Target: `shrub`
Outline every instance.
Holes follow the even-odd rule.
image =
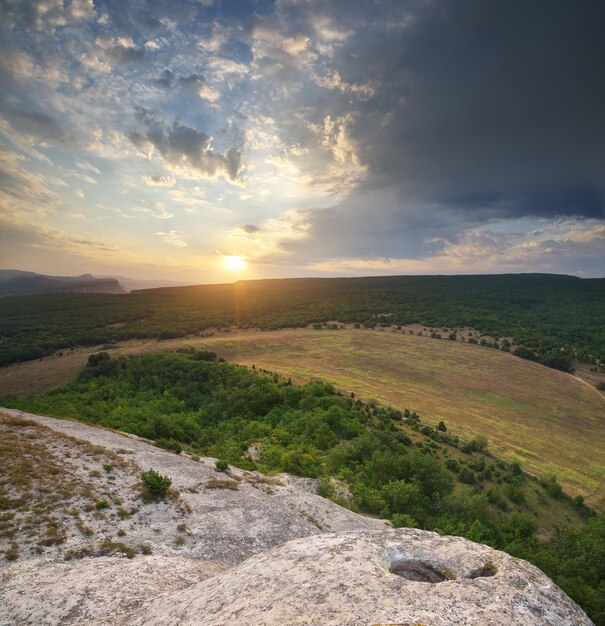
[[[329,478],[322,478],[319,482],[316,494],[325,498],[333,498],[335,495],[335,490]]]
[[[486,451],[488,447],[489,441],[487,437],[483,435],[477,435],[472,441],[476,450],[482,452]]]
[[[141,474],[141,479],[145,488],[153,495],[159,497],[163,497],[166,493],[173,482],[168,476],[164,476],[152,469],[151,469]]]
[[[110,360],[110,355],[106,352],[98,352],[90,355],[87,362],[87,366],[92,367],[96,367],[101,364]]]
[[[454,459],[447,459],[445,462],[446,467],[451,471],[455,473],[461,472],[460,471],[460,465],[458,461]]]
[[[417,522],[411,515],[398,513],[393,515],[391,519],[394,527],[397,528],[413,528],[418,526]]]
[[[562,487],[558,482],[557,478],[554,474],[550,474],[541,478],[540,483],[551,497],[555,499],[559,499],[563,496],[563,491]]]
[[[220,472],[224,472],[228,470],[229,469],[229,465],[227,461],[223,460],[217,460],[215,464],[215,469]]]
[[[183,448],[179,442],[173,439],[160,438],[155,441],[156,446],[169,451],[173,452],[178,455],[181,454]]]
[[[467,484],[476,484],[477,480],[475,474],[471,469],[465,467],[460,470],[458,477],[461,482]]]

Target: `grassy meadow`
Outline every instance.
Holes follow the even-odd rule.
[[[324,380],[367,401],[373,398],[386,405],[416,410],[429,425],[444,420],[456,434],[466,439],[482,433],[489,437],[491,450],[509,461],[518,460],[527,471],[537,475],[555,473],[568,493],[584,495],[589,505],[601,510],[605,507],[605,401],[596,390],[575,377],[513,356],[504,352],[465,343],[388,331],[295,329],[274,331],[247,331],[165,341],[143,340],[126,342],[110,352],[115,355],[162,351],[184,346],[211,349],[229,361],[279,372],[295,381]],[[89,348],[0,369],[0,393],[31,394],[62,384],[75,377],[94,349]]]

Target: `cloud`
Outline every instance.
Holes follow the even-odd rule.
[[[153,175],[145,175],[141,177],[144,182],[148,185],[153,186],[170,187],[174,186],[176,182],[175,178],[171,176]]]
[[[177,77],[170,69],[165,69],[158,78],[153,81],[155,85],[163,89],[168,90],[179,88],[186,90],[193,91],[199,95],[199,97],[212,103],[216,102],[220,98],[220,94],[215,88],[208,84],[207,80],[203,75],[194,73],[190,75]]]
[[[0,240],[7,249],[15,247],[21,250],[25,249],[48,250],[59,252],[65,252],[69,254],[81,254],[89,257],[98,254],[113,254],[123,252],[112,243],[101,238],[96,237],[84,237],[58,229],[31,223],[16,223],[3,219],[0,215]]]
[[[81,62],[90,68],[103,73],[109,73],[112,69],[140,61],[145,57],[146,49],[137,47],[134,43],[131,37],[125,36],[119,37],[115,37],[103,35],[96,38],[92,48],[80,56]]]
[[[280,44],[282,49],[289,54],[293,56],[297,56],[300,55],[306,51],[310,43],[310,39],[307,35],[299,34],[282,40]]]
[[[243,231],[244,231],[248,234],[254,234],[262,230],[258,227],[250,224],[247,224],[241,227]]]
[[[208,61],[207,66],[208,70],[215,76],[218,81],[222,81],[234,78],[242,78],[250,73],[250,69],[246,64],[232,60],[232,59],[220,57],[213,57]]]
[[[36,138],[36,139],[53,141],[72,146],[81,143],[79,135],[75,130],[52,115],[51,114],[31,109],[27,106],[22,108],[6,102],[0,102],[0,108],[11,124],[13,129],[17,130],[23,137]]]
[[[160,231],[156,233],[164,242],[172,246],[179,248],[184,248],[189,246],[184,240],[178,231],[174,230],[169,230],[171,231],[165,232]]]
[[[60,180],[25,167],[27,164],[24,157],[0,145],[0,213],[11,217],[16,221],[29,216],[41,216],[55,209],[61,202],[61,198],[55,187],[60,187],[65,184]]]
[[[92,0],[73,0],[69,1],[59,0],[25,0],[21,2],[3,1],[0,6],[0,16],[12,27],[19,25],[29,32],[38,34],[40,32],[54,33],[56,29],[66,26],[72,22],[82,20],[90,20],[96,16]]]
[[[93,0],[71,0],[71,3],[69,5],[69,11],[72,18],[76,20],[83,19],[93,19],[96,15],[94,7]]]
[[[316,77],[315,79],[318,85],[327,89],[337,89],[343,92],[357,95],[365,99],[372,97],[375,93],[375,87],[370,83],[351,84],[344,81],[337,70],[332,70],[331,72],[322,77]]]
[[[76,193],[84,190],[92,203],[114,207],[125,234],[151,248],[166,238],[194,245],[183,233],[203,231],[209,247],[223,247],[225,237],[238,237],[247,254],[300,271],[355,272],[439,271],[490,268],[541,268],[588,272],[592,252],[592,268],[602,267],[601,236],[593,226],[605,216],[605,88],[597,70],[605,64],[605,5],[595,2],[526,3],[519,0],[364,1],[360,0],[243,2],[231,11],[224,2],[210,7],[199,1],[140,0],[130,3],[83,0],[0,0],[0,142],[8,147],[0,155],[0,211],[17,222],[31,217],[57,225],[75,213]],[[80,222],[102,228],[110,223],[103,211]],[[151,224],[171,218],[170,226],[156,235]],[[128,199],[138,185],[141,197],[129,205]],[[148,219],[134,219],[136,205]]]
[[[237,148],[232,147],[221,153],[214,150],[212,146],[212,137],[193,128],[179,124],[176,120],[172,125],[167,126],[157,120],[146,111],[139,111],[139,117],[145,127],[143,132],[134,131],[127,134],[131,141],[138,149],[159,155],[166,166],[176,174],[190,178],[204,178],[213,179],[221,176],[233,182],[237,180],[243,163],[241,153]]]
[[[81,160],[83,161],[76,161],[76,166],[81,169],[85,171],[88,171],[97,174],[101,174],[100,170],[89,162],[85,160]]]
[[[164,203],[160,202],[148,202],[140,205],[134,209],[139,212],[145,213],[157,219],[161,219],[161,220],[173,218],[175,214],[168,212],[165,208]]]
[[[81,172],[75,171],[71,171],[64,175],[67,177],[76,178],[88,184],[97,185],[97,181],[90,176]]]

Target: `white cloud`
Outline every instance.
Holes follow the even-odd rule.
[[[200,86],[198,90],[198,94],[201,98],[210,102],[214,103],[218,101],[220,97],[220,92],[206,83],[205,83]]]
[[[150,202],[140,205],[134,209],[137,211],[148,214],[157,219],[161,219],[161,220],[173,218],[174,214],[167,211],[163,203],[161,202]]]
[[[101,174],[100,170],[89,162],[85,160],[80,160],[82,161],[76,161],[75,163],[77,167],[85,171],[88,171],[97,174]]]
[[[289,38],[284,39],[281,43],[281,47],[284,51],[293,56],[297,56],[301,54],[306,51],[310,42],[310,38],[305,35],[300,34]]]
[[[91,19],[96,17],[93,0],[71,0],[69,7],[70,15],[73,19],[77,20],[84,19]]]
[[[178,248],[184,248],[189,246],[184,240],[178,231],[174,230],[169,230],[171,231],[165,232],[160,231],[155,234],[162,239],[165,243]]]
[[[337,70],[332,70],[332,72],[323,77],[315,76],[314,77],[315,82],[320,86],[327,89],[336,89],[346,93],[354,94],[364,99],[372,97],[375,93],[375,86],[370,83],[360,83],[354,84],[345,82],[342,78]]]
[[[207,66],[208,70],[220,81],[232,78],[241,78],[247,75],[250,71],[248,66],[242,63],[237,62],[227,58],[219,57],[214,57],[208,61]]]

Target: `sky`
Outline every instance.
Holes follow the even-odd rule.
[[[0,267],[63,275],[88,273],[197,283],[268,277],[543,272],[605,276],[605,3],[600,0],[149,0],[0,0]]]

